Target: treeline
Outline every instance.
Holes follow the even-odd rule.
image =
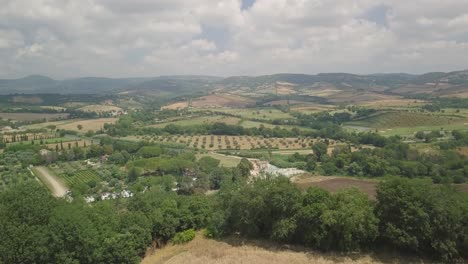
[[[161,246],[176,237],[176,242],[187,233],[177,234],[186,230],[207,228],[205,235],[220,238],[234,234],[250,238],[258,238],[299,245],[325,251],[343,251],[378,250],[389,247],[445,262],[456,262],[468,257],[468,196],[446,186],[439,186],[423,180],[393,179],[380,184],[377,191],[376,201],[369,201],[366,195],[354,189],[332,193],[313,187],[303,194],[286,178],[276,178],[258,179],[249,184],[244,180],[233,181],[227,178],[216,195],[178,195],[170,189],[171,180],[164,175],[159,185],[125,200],[119,200],[96,202],[91,206],[78,201],[68,202],[52,198],[41,186],[34,182],[20,185],[0,193],[0,263],[137,263],[151,244]]]
[[[100,202],[90,206],[80,202],[70,203],[52,198],[43,187],[33,181],[0,193],[0,232],[2,236],[0,243],[0,263],[138,263],[152,241],[164,243],[180,231],[192,228],[198,229],[206,226],[211,207],[207,197],[191,197],[179,196],[171,192],[154,192],[142,194],[123,204],[116,202]]]
[[[421,180],[395,179],[380,184],[378,188],[376,202],[369,201],[366,195],[354,189],[342,191],[333,194],[318,188],[311,188],[305,193],[301,193],[287,178],[277,178],[273,179],[259,180],[249,185],[224,186],[217,197],[217,209],[208,228],[209,233],[213,236],[222,236],[236,233],[247,237],[269,239],[283,243],[297,244],[320,250],[352,251],[374,249],[391,246],[405,252],[412,252],[447,262],[453,262],[468,256],[468,200],[466,195],[459,193],[450,187],[433,185],[428,181]]]

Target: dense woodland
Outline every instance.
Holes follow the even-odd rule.
[[[468,255],[468,197],[447,186],[435,186],[425,180],[395,179],[389,180],[379,185],[376,202],[370,201],[365,194],[353,189],[332,194],[321,189],[311,188],[305,193],[301,193],[287,178],[261,179],[249,184],[243,179],[223,181],[220,193],[211,196],[195,195],[179,195],[169,190],[163,183],[130,199],[100,202],[90,206],[77,199],[70,203],[52,198],[43,187],[34,182],[18,185],[0,194],[0,263],[137,263],[153,240],[160,245],[168,242],[180,231],[206,228],[205,235],[218,238],[234,234],[255,238],[269,239],[280,242],[304,245],[313,249],[342,251],[373,250],[389,247],[447,262],[453,262]]]

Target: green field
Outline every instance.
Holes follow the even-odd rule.
[[[69,186],[75,186],[76,184],[83,183],[87,184],[88,183],[92,181],[98,182],[102,180],[100,178],[99,176],[95,171],[87,169],[88,170],[83,170],[75,172],[72,176],[66,175],[67,174],[62,174],[60,175],[65,181]]]
[[[436,113],[438,114],[431,114],[415,112],[384,112],[356,121],[346,123],[345,126],[357,130],[376,130],[381,133],[388,136],[395,135],[410,135],[417,131],[430,131],[443,129],[448,130],[460,129],[463,130],[468,129],[468,118],[466,118],[461,115]]]
[[[213,110],[217,112],[221,112],[234,115],[239,116],[246,119],[256,119],[265,120],[284,119],[293,118],[290,113],[286,113],[274,108],[257,108],[259,109],[251,108],[253,109],[245,108],[226,108],[220,109]],[[206,109],[202,111],[210,111],[213,109]]]
[[[236,167],[239,163],[241,159],[241,158],[229,156],[224,155],[216,153],[208,153],[206,154],[199,154],[197,155],[197,159],[199,159],[202,157],[207,156],[220,160],[220,166],[229,167]]]
[[[172,124],[182,126],[190,126],[195,125],[210,124],[220,122],[232,125],[236,125],[237,124],[241,121],[239,118],[233,117],[228,117],[221,115],[215,115],[211,116],[207,116],[188,118],[160,123],[158,124],[152,125],[149,127],[153,127],[162,128],[169,124]]]

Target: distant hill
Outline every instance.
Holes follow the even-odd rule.
[[[25,94],[44,93],[76,94],[99,93],[116,93],[171,96],[187,94],[207,93],[213,91],[234,93],[252,96],[277,93],[282,94],[291,94],[319,96],[325,97],[344,92],[371,92],[398,95],[412,95],[423,94],[435,96],[447,96],[468,97],[468,70],[445,73],[437,72],[415,75],[402,73],[359,75],[343,73],[323,73],[314,75],[302,74],[278,74],[259,76],[236,76],[225,78],[210,76],[163,76],[151,78],[107,78],[91,77],[61,80],[55,80],[44,76],[34,75],[18,79],[0,79],[0,94],[25,93]]]

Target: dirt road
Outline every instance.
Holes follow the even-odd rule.
[[[61,197],[65,196],[68,190],[68,188],[65,183],[52,172],[47,168],[42,166],[37,166],[39,167],[34,167],[32,168],[32,172],[48,187],[54,197]]]

